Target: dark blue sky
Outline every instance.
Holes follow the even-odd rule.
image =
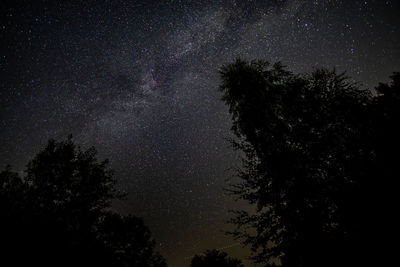
[[[372,88],[380,81],[386,81],[392,72],[400,70],[400,1],[279,0],[249,1],[28,1],[2,1],[0,5],[1,14],[0,33],[1,46],[0,67],[0,164],[10,163],[21,172],[26,162],[51,138],[64,139],[70,132],[83,147],[94,145],[102,158],[109,158],[119,181],[119,186],[130,194],[124,203],[116,203],[116,209],[143,217],[153,232],[160,250],[167,258],[171,266],[185,266],[190,262],[187,258],[208,248],[225,248],[231,255],[242,256],[247,252],[220,230],[228,229],[224,222],[230,217],[227,210],[236,206],[231,197],[223,195],[223,188],[233,172],[228,169],[238,165],[237,157],[225,139],[229,135],[230,118],[218,92],[218,68],[236,58],[278,60],[296,72],[308,71],[315,67],[336,68],[341,71],[346,70],[354,80],[362,82],[364,87]]]

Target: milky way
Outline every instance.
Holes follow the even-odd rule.
[[[143,217],[155,236],[158,248],[167,258],[171,266],[187,266],[191,256],[208,248],[224,248],[228,253],[240,257],[248,253],[222,232],[228,228],[225,222],[229,217],[227,210],[239,205],[222,192],[233,172],[232,168],[239,165],[238,156],[230,147],[226,139],[229,135],[230,118],[218,92],[218,68],[238,57],[249,59],[265,59],[282,62],[295,72],[304,72],[320,66],[346,71],[356,81],[361,81],[364,87],[371,88],[381,81],[386,81],[391,72],[400,70],[399,20],[400,6],[399,1],[280,0],[250,1],[149,1],[21,1],[2,1],[0,31],[1,49],[0,72],[0,164],[11,163],[17,171],[23,171],[25,163],[42,147],[49,138],[63,139],[72,132],[75,141],[85,147],[93,145],[98,149],[101,158],[109,158],[121,188],[129,194],[126,201],[115,203],[115,209]]]

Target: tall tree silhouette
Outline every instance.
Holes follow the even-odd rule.
[[[190,267],[244,267],[244,266],[239,259],[232,258],[228,257],[228,254],[214,249],[215,250],[208,250],[202,255],[195,255],[192,260],[191,263]]]
[[[391,86],[383,85],[377,90],[386,92],[376,100],[369,91],[361,90],[344,75],[323,69],[314,70],[311,74],[295,75],[279,63],[272,65],[264,61],[249,62],[238,60],[222,67],[220,72],[222,80],[220,88],[223,94],[223,100],[229,107],[233,122],[232,130],[237,138],[232,141],[235,148],[240,149],[245,153],[243,168],[238,172],[242,182],[233,186],[230,192],[256,206],[256,212],[237,211],[236,216],[232,221],[237,227],[233,234],[252,247],[255,261],[272,266],[278,261],[283,266],[358,266],[368,259],[365,255],[373,242],[371,212],[372,204],[381,206],[380,198],[384,192],[375,190],[374,185],[379,182],[377,175],[381,175],[382,168],[377,166],[376,151],[383,145],[373,141],[384,137],[377,137],[380,109],[389,108],[390,117],[385,125],[391,129],[397,119],[399,100],[388,95],[397,90],[398,77]],[[387,98],[394,102],[392,107],[382,103]],[[392,160],[396,161],[400,157],[393,155]]]
[[[375,200],[370,202],[371,210],[375,216],[370,216],[371,224],[371,228],[375,227],[380,231],[372,231],[374,244],[380,244],[374,247],[377,251],[373,252],[382,255],[381,258],[387,258],[388,262],[397,260],[393,258],[397,255],[397,246],[392,245],[396,239],[400,222],[396,212],[399,208],[397,203],[400,203],[397,182],[400,175],[399,163],[400,159],[399,153],[400,149],[400,129],[399,125],[400,119],[400,73],[396,72],[391,76],[391,80],[389,84],[381,83],[376,89],[377,94],[374,100],[374,127],[376,132],[374,142],[376,159],[374,163],[374,176],[379,177],[378,181],[371,182],[371,186],[375,189],[369,198]]]
[[[10,261],[13,266],[31,265],[38,264],[44,266],[166,266],[165,262],[160,255],[154,251],[154,242],[149,231],[140,219],[133,216],[124,217],[111,211],[111,201],[123,197],[115,188],[115,181],[106,161],[98,162],[94,148],[83,151],[73,143],[71,136],[66,141],[60,142],[50,140],[45,148],[34,157],[28,164],[23,178],[21,178],[8,167],[0,173],[1,251],[2,259]]]

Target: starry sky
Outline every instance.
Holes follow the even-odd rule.
[[[295,72],[304,72],[320,66],[345,71],[365,88],[372,88],[380,82],[386,82],[393,71],[400,71],[400,2],[379,0],[362,1],[354,0],[220,0],[74,1],[15,1],[0,2],[0,165],[10,164],[21,173],[27,161],[40,150],[49,138],[61,140],[71,133],[76,141],[84,147],[94,146],[98,149],[100,158],[109,158],[120,188],[129,194],[125,201],[115,203],[115,209],[143,217],[157,241],[157,248],[167,259],[170,266],[189,266],[191,256],[208,248],[221,248],[233,256],[244,257],[248,252],[223,233],[230,228],[225,222],[231,216],[226,210],[245,205],[224,194],[223,189],[234,174],[233,168],[240,164],[238,153],[233,151],[226,140],[230,135],[230,119],[227,109],[220,100],[218,68],[236,58],[281,61]]]

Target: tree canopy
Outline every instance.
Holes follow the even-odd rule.
[[[220,73],[222,80],[220,87],[224,101],[229,107],[233,122],[232,130],[236,137],[232,142],[234,147],[244,152],[243,167],[239,172],[241,182],[230,189],[233,194],[255,206],[256,212],[237,211],[232,221],[237,227],[232,234],[252,247],[255,261],[272,266],[277,262],[283,266],[358,266],[364,260],[368,260],[364,253],[372,252],[373,234],[377,227],[376,223],[388,214],[375,211],[390,203],[382,198],[398,173],[394,162],[398,160],[398,135],[392,134],[399,118],[399,74],[395,74],[391,85],[380,84],[377,96],[366,90],[360,90],[358,84],[350,82],[346,75],[323,69],[316,69],[309,74],[295,75],[279,63],[274,64],[264,61],[247,62],[240,59],[222,67]],[[394,153],[387,154],[389,146]],[[384,167],[390,162],[392,169]]]
[[[7,260],[14,266],[30,265],[49,266],[166,266],[165,260],[154,250],[154,242],[148,229],[140,218],[130,215],[126,217],[111,211],[111,200],[122,198],[122,194],[116,190],[114,178],[107,161],[98,162],[94,148],[83,151],[73,143],[72,136],[65,141],[57,142],[51,139],[45,148],[36,155],[28,164],[23,177],[12,171],[9,166],[0,173],[0,205],[1,223],[0,227],[2,260]]]
[[[207,250],[204,254],[200,255],[195,255],[192,260],[190,266],[191,267],[244,267],[244,266],[239,259],[232,258],[228,257],[228,254],[214,249],[215,250]]]

